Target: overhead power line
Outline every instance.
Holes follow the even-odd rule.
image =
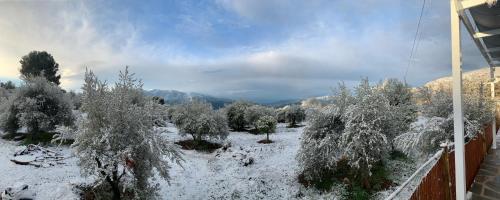
[[[407,67],[406,68],[404,75],[404,79],[406,82],[406,78],[407,74],[412,62],[416,49],[417,39],[418,41],[419,37],[420,28],[422,23],[422,19],[424,12],[425,8],[426,0],[423,0],[422,4],[418,21],[415,34],[413,41],[413,42]]]

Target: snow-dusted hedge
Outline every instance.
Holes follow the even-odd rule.
[[[156,108],[157,103],[145,97],[142,91],[142,83],[133,78],[133,74],[128,73],[128,67],[124,72],[120,72],[119,81],[112,87],[99,80],[91,71],[85,73],[85,82],[83,87],[82,110],[87,114],[82,123],[79,124],[78,131],[74,145],[75,149],[83,175],[95,177],[99,185],[106,184],[111,188],[114,198],[118,198],[124,190],[132,191],[137,199],[153,199],[159,190],[158,186],[150,183],[150,179],[157,173],[164,179],[169,180],[170,161],[179,163],[181,159],[180,154],[175,146],[169,143],[161,134],[160,129],[155,128],[155,123],[163,110]]]

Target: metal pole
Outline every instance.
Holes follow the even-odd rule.
[[[460,26],[460,21],[457,6],[457,0],[450,0],[451,28],[451,39],[452,73],[453,95],[453,104],[454,126],[455,159],[455,169],[456,191],[456,200],[465,200],[466,196],[466,182],[464,144],[464,130],[463,111],[462,106],[463,102],[462,95],[462,83],[461,60],[461,49]]]
[[[495,100],[495,74],[494,76],[495,69],[494,67],[490,67],[490,75],[491,81],[490,85],[491,91],[491,97],[493,101],[494,105],[494,109],[495,108],[493,113],[492,128],[493,139],[492,144],[492,149],[496,149],[497,148],[496,139],[496,108],[497,104]]]

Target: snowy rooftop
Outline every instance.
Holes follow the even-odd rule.
[[[500,65],[500,4],[498,3],[494,5],[490,3],[485,4],[485,0],[464,0],[460,2],[464,10],[459,13],[468,31],[471,35],[486,61],[493,67]]]

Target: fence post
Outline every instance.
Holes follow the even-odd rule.
[[[444,166],[444,181],[445,199],[447,200],[451,200],[451,182],[450,184],[451,179],[449,161],[448,142],[444,143],[442,143],[441,146],[443,149]]]
[[[485,133],[482,133],[478,134],[482,137],[480,137],[483,145],[483,153],[482,157],[486,157],[484,156],[487,155],[488,150],[486,140],[486,131],[482,131]]]

